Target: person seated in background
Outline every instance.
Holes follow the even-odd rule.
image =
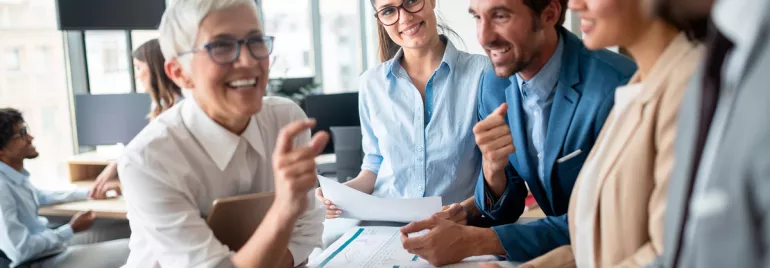
[[[474,127],[475,138],[483,156],[482,175],[478,178],[475,195],[476,210],[486,216],[492,228],[462,226],[443,219],[449,217],[443,212],[423,221],[413,223],[402,228],[404,248],[437,266],[455,262],[470,256],[483,255],[507,255],[509,260],[526,261],[570,242],[566,216],[570,195],[578,173],[594,143],[614,102],[613,93],[616,87],[625,83],[637,68],[631,60],[619,54],[608,51],[588,51],[577,37],[562,26],[566,11],[566,0],[470,0],[470,11],[476,21],[479,41],[485,49],[493,64],[482,80],[478,95],[478,109],[480,122]],[[529,189],[547,218],[525,224],[516,223],[523,212]],[[407,238],[406,234],[418,232],[425,229],[432,229],[424,236]]]
[[[293,101],[281,98],[265,98],[270,60],[274,37],[265,36],[255,0],[175,0],[165,10],[159,27],[161,48],[166,59],[165,72],[176,84],[191,91],[192,97],[164,112],[149,124],[133,139],[117,162],[132,233],[127,267],[294,267],[305,262],[313,249],[321,244],[323,209],[317,205],[311,192],[317,182],[315,157],[323,150],[330,136],[320,131],[311,140],[310,129],[315,125]],[[238,251],[232,251],[217,239],[204,218],[217,198],[275,191],[274,202],[256,231]]]
[[[136,78],[150,95],[151,99],[151,110],[148,116],[151,120],[172,107],[183,99],[181,88],[172,81],[165,73],[164,69],[165,59],[160,48],[158,39],[153,39],[146,42],[132,52]],[[89,193],[89,197],[94,198],[105,198],[107,190],[115,188],[108,183],[118,181],[117,162],[112,161],[97,177]]]
[[[24,169],[24,160],[38,158],[38,153],[32,142],[34,138],[29,131],[20,112],[11,108],[2,108],[0,112],[0,250],[11,262],[12,267],[24,264],[33,267],[71,267],[75,268],[90,267],[119,267],[125,263],[128,255],[128,241],[124,239],[86,245],[68,245],[75,233],[80,233],[90,228],[94,222],[95,214],[89,211],[76,214],[69,223],[54,229],[48,229],[48,220],[38,215],[38,209],[43,206],[67,202],[87,200],[88,189],[80,189],[69,191],[46,191],[38,189],[30,183],[28,171]]]
[[[703,55],[704,49],[699,39],[705,37],[706,22],[679,24],[667,17],[653,16],[644,9],[642,0],[569,0],[570,9],[581,14],[584,44],[591,50],[615,46],[624,47],[637,61],[639,69],[626,86],[619,87],[615,94],[615,104],[579,176],[572,193],[568,215],[571,246],[565,246],[532,261],[536,267],[641,267],[651,262],[663,249],[663,219],[667,205],[667,193],[674,163],[674,142],[677,137],[677,120],[685,91]]]
[[[380,197],[403,198],[416,198],[432,196],[440,196],[447,209],[454,211],[464,211],[473,206],[473,187],[480,171],[481,156],[475,143],[472,129],[477,120],[474,97],[488,60],[483,55],[474,55],[458,50],[446,36],[439,34],[439,28],[447,32],[453,32],[439,23],[435,12],[436,0],[370,0],[378,24],[380,55],[382,63],[370,69],[360,76],[359,108],[364,156],[360,174],[344,184],[365,193]],[[315,195],[327,206],[327,218],[336,218],[343,212],[323,196],[322,189],[318,188]],[[458,214],[453,220],[466,222],[465,214]]]

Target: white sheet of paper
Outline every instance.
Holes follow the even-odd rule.
[[[363,193],[330,179],[319,176],[320,184],[325,198],[334,203],[338,208],[342,210],[341,218],[349,218],[370,221],[381,221],[402,222],[406,223],[425,219],[442,210],[442,202],[441,197],[409,198],[402,199],[394,198],[382,198]]]
[[[433,268],[435,267],[413,254],[408,253],[403,247],[400,240],[400,230],[396,227],[354,227],[320,254],[309,261],[308,267],[315,268],[391,268],[395,267],[404,268]],[[465,259],[460,263],[444,266],[451,268],[464,268],[479,267],[481,263],[498,263],[502,268],[516,267],[513,263],[499,262],[495,256],[479,256]]]

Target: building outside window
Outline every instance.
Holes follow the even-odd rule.
[[[270,78],[312,77],[315,75],[313,58],[311,57],[313,50],[310,4],[309,0],[261,0],[265,34],[275,36],[276,38],[271,59],[271,63]]]
[[[5,53],[4,59],[5,63],[5,67],[6,71],[20,71],[21,69],[21,52],[19,48],[15,47],[13,48],[9,48]]]
[[[132,89],[131,79],[133,79],[130,74],[129,67],[126,35],[124,31],[85,31],[86,55],[90,94],[119,94],[130,93]]]
[[[334,1],[320,1],[322,47],[323,51],[323,92],[328,94],[354,91],[358,91],[358,77],[363,71],[362,66],[361,27],[360,0],[334,0]]]
[[[0,66],[0,107],[12,107],[22,111],[32,133],[35,137],[34,143],[40,153],[39,158],[25,161],[25,168],[30,171],[33,184],[44,187],[68,182],[67,159],[74,153],[72,131],[69,109],[69,94],[62,33],[57,31],[56,12],[56,0],[0,0],[0,54],[0,58],[3,62]]]

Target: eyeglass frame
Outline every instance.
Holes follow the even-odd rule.
[[[427,0],[419,0],[417,1],[422,1],[422,5],[419,9],[415,11],[411,11],[404,7],[404,3],[410,0],[402,0],[401,4],[397,6],[389,6],[381,9],[375,12],[374,17],[377,18],[378,22],[384,26],[391,26],[396,24],[400,20],[400,16],[401,12],[400,13],[399,9],[402,9],[408,13],[413,14],[417,13],[423,10],[425,6],[425,1]],[[396,8],[397,18],[393,23],[389,24],[385,24],[379,16],[379,13],[388,8]]]
[[[25,125],[16,132],[10,139],[20,138],[25,139],[31,136],[30,133],[28,125],[24,124]]]
[[[216,60],[211,51],[212,49],[212,43],[217,41],[210,42],[199,47],[191,49],[191,50],[179,53],[176,57],[180,57],[187,54],[196,53],[202,51],[206,51],[210,59],[215,63],[224,65],[227,64],[231,64],[235,62],[240,58],[241,54],[242,46],[246,44],[249,39],[253,39],[257,36],[253,36],[242,39],[230,40],[227,41],[235,41],[236,46],[235,48],[236,52],[232,59],[225,62],[220,62]],[[268,59],[272,52],[274,46],[275,38],[274,36],[263,35],[258,38],[262,38],[263,42],[267,42],[269,40],[270,44],[267,55],[263,56],[257,56],[246,46],[252,58],[256,60],[261,60]]]

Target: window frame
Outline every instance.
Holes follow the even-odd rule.
[[[65,47],[65,52],[68,58],[67,63],[73,94],[91,94],[90,76],[88,70],[88,58],[86,48],[86,42],[85,31],[63,31]],[[310,8],[312,48],[311,57],[313,61],[314,77],[314,82],[318,84],[323,84],[323,55],[319,51],[323,51],[322,42],[321,10],[320,1],[314,0],[307,0]],[[361,25],[360,29],[361,31],[359,40],[352,40],[360,45],[360,49],[359,64],[362,70],[369,68],[371,63],[369,52],[371,49],[369,39],[372,37],[370,24],[367,19],[370,12],[367,10],[368,0],[358,0],[359,17]],[[133,41],[132,38],[132,30],[121,30],[125,34],[126,48],[125,54],[128,58],[128,69],[131,79],[130,93],[125,94],[133,94],[137,93],[137,87],[135,79],[135,71],[132,56]],[[256,0],[257,4],[260,8],[260,18],[264,21],[265,15],[263,11],[262,4],[263,0]]]

